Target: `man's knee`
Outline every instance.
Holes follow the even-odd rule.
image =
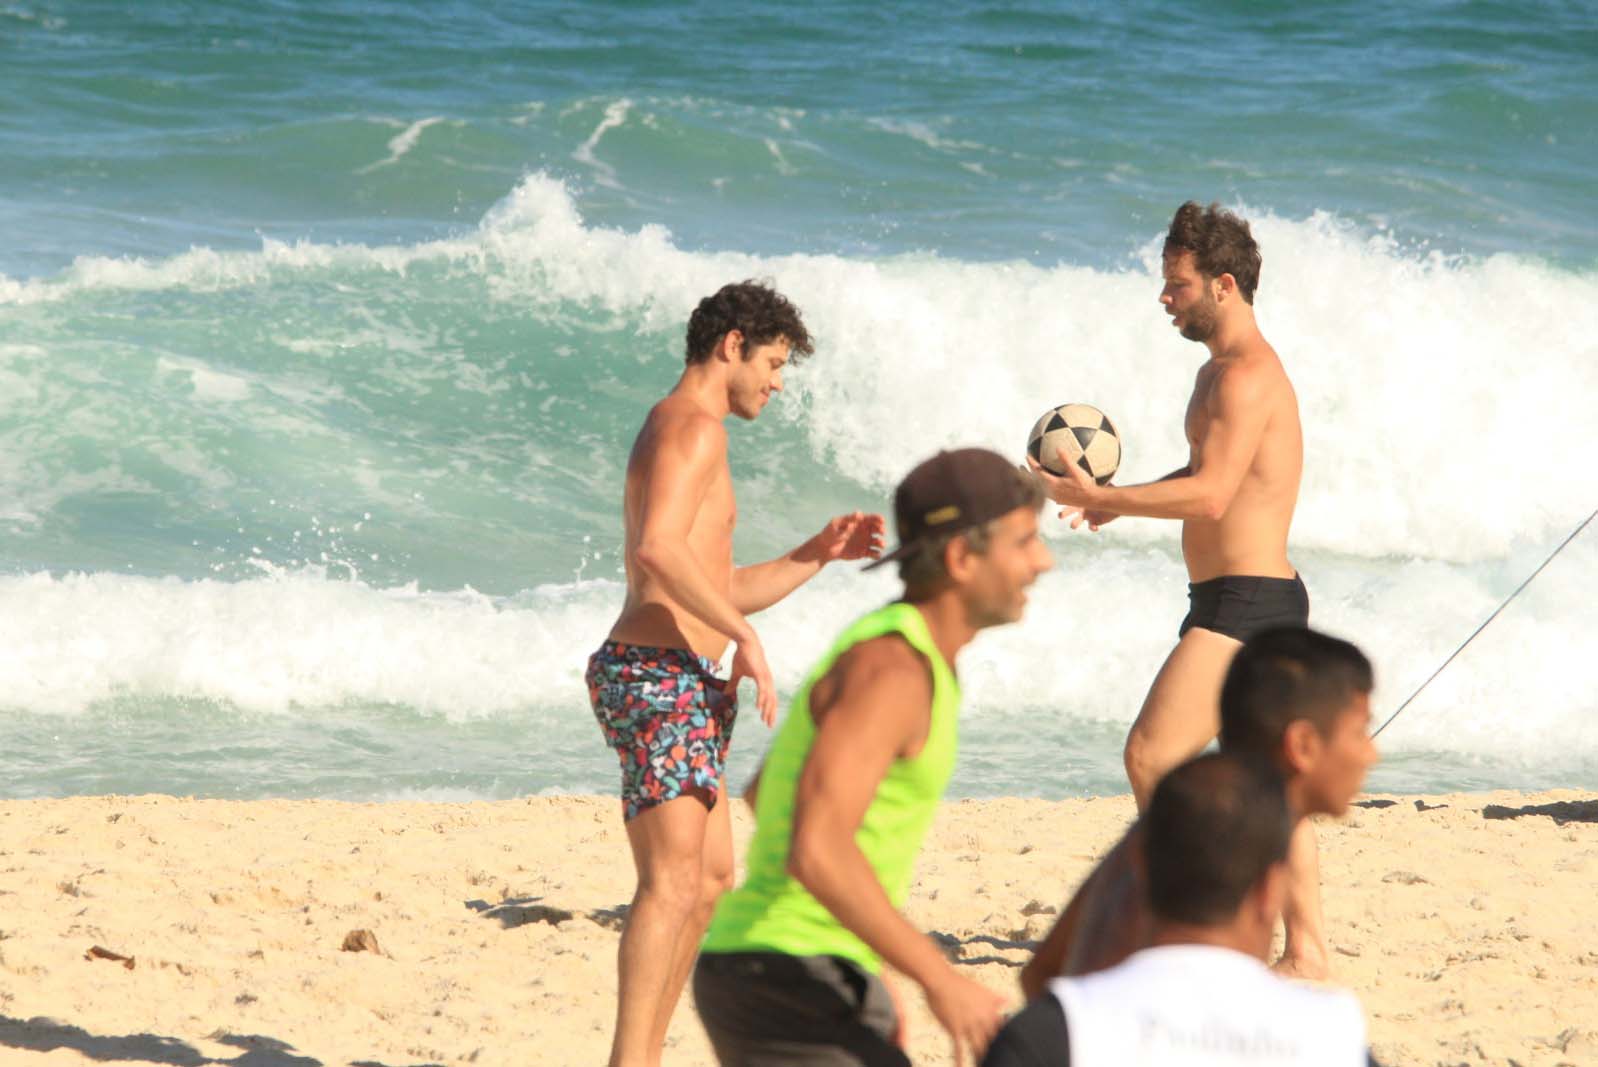
[[[638,894],[652,905],[674,913],[690,914],[699,906],[702,889],[703,876],[697,857],[690,856],[679,859],[657,860],[639,873]]]
[[[1158,744],[1149,738],[1145,732],[1134,726],[1127,738],[1123,752],[1123,763],[1130,783],[1135,793],[1141,798],[1151,793],[1159,778],[1168,768],[1165,764],[1165,755]]]
[[[730,867],[724,871],[706,871],[701,879],[698,906],[701,919],[707,924],[713,913],[719,898],[731,889],[734,883],[734,873]]]

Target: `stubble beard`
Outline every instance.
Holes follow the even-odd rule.
[[[1213,337],[1217,328],[1217,314],[1213,303],[1205,303],[1187,315],[1187,320],[1180,328],[1181,335],[1187,340],[1207,344]]]

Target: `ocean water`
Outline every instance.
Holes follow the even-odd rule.
[[[1183,462],[1179,415],[1203,350],[1178,338],[1158,309],[1158,241],[1176,203],[1215,199],[1248,215],[1264,250],[1258,317],[1295,379],[1306,425],[1307,467],[1292,543],[1321,627],[1357,640],[1378,664],[1377,715],[1394,710],[1598,504],[1598,13],[1574,3],[1337,3],[1298,13],[1238,4],[854,4],[768,5],[277,3],[0,1],[0,607],[0,796],[155,791],[194,795],[459,799],[615,789],[616,767],[588,712],[580,672],[620,606],[620,478],[633,432],[679,371],[684,320],[698,298],[730,279],[769,277],[801,306],[820,346],[758,423],[731,427],[743,562],[778,554],[843,509],[884,509],[896,478],[936,447],[976,443],[1015,452],[1042,407],[1082,399],[1111,412],[1126,439],[1122,481],[1154,478]],[[1024,623],[982,635],[961,661],[967,700],[956,795],[1124,792],[1119,744],[1186,608],[1175,524],[1126,519],[1094,536],[1048,521],[1059,566],[1037,585]],[[1588,529],[1385,731],[1373,789],[1598,786],[1598,530]],[[848,619],[894,595],[893,577],[835,567],[757,621],[786,694]],[[751,715],[734,738],[734,779],[748,774],[768,735]]]

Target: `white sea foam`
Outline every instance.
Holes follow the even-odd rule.
[[[267,241],[257,253],[198,249],[161,261],[83,257],[59,277],[0,285],[0,299],[25,304],[105,290],[222,289],[273,283],[312,272],[404,272],[421,263],[445,262],[478,272],[493,297],[534,306],[573,304],[643,333],[675,333],[698,298],[731,278],[769,276],[801,306],[820,341],[819,356],[790,376],[790,394],[773,412],[802,423],[817,459],[882,492],[911,462],[939,446],[976,442],[1015,452],[1040,409],[1068,399],[1091,401],[1112,414],[1126,439],[1121,482],[1157,477],[1186,461],[1179,416],[1203,348],[1178,338],[1157,306],[1157,245],[1151,243],[1119,270],[1015,262],[971,263],[918,255],[871,261],[813,254],[771,257],[683,250],[657,225],[630,232],[586,225],[566,187],[550,178],[527,178],[468,235],[415,245],[374,247]],[[1521,544],[1547,544],[1598,503],[1598,436],[1590,432],[1590,402],[1598,393],[1598,279],[1509,256],[1463,261],[1406,249],[1326,215],[1295,221],[1253,211],[1266,259],[1257,315],[1295,379],[1306,427],[1306,471],[1294,544],[1370,557],[1497,559]],[[1128,520],[1114,529],[1117,540],[1168,540],[1170,525]],[[613,104],[591,141],[625,117],[626,101]]]
[[[187,375],[196,396],[209,401],[233,402],[249,397],[251,383],[243,377],[218,370],[197,360],[164,355],[157,359],[157,371]]]
[[[552,686],[568,695],[581,692],[581,658],[574,656],[571,641],[598,643],[607,625],[596,603],[613,604],[619,594],[603,582],[531,591],[510,604],[466,590],[450,594],[420,593],[414,588],[376,589],[309,570],[235,582],[152,579],[105,573],[0,577],[0,639],[8,651],[0,661],[0,688],[5,706],[70,715],[112,699],[158,695],[213,700],[261,714],[352,703],[407,705],[429,713],[464,718],[543,705]]]
[[[72,717],[103,703],[149,697],[211,700],[264,716],[349,705],[394,704],[456,722],[513,714],[530,722],[569,720],[582,703],[584,657],[602,640],[622,597],[617,582],[601,579],[545,586],[511,597],[376,588],[310,571],[287,573],[263,566],[263,578],[234,582],[152,579],[110,574],[0,577],[0,689],[5,707]],[[960,661],[969,736],[992,730],[1056,735],[1071,722],[1100,722],[1117,732],[1130,722],[1185,610],[1180,559],[1163,550],[1117,545],[1101,540],[1060,544],[1058,566],[1035,585],[1024,622],[982,634]],[[1382,736],[1388,752],[1445,751],[1482,759],[1503,771],[1516,764],[1556,766],[1598,754],[1598,676],[1589,650],[1598,646],[1598,621],[1589,610],[1598,546],[1598,535],[1575,542]],[[1443,661],[1538,560],[1520,557],[1493,567],[1436,562],[1376,567],[1371,562],[1310,554],[1304,564],[1318,626],[1359,641],[1377,665],[1376,713],[1383,719]],[[896,594],[892,574],[839,566],[756,620],[785,696],[849,620]]]
[[[869,120],[869,124],[885,132],[906,137],[928,148],[942,152],[955,152],[976,151],[991,153],[993,149],[981,143],[945,137],[937,132],[926,122],[874,118]]]
[[[1381,670],[1380,711],[1393,709],[1594,504],[1598,448],[1587,409],[1598,390],[1598,279],[1506,256],[1462,261],[1406,249],[1326,215],[1292,221],[1251,210],[1266,254],[1258,316],[1292,371],[1306,423],[1307,471],[1293,542],[1314,594],[1316,623],[1365,644]],[[160,262],[84,259],[60,277],[0,286],[23,305],[121,289],[214,289],[285,283],[312,272],[404,272],[438,260],[476,272],[492,297],[534,308],[579,307],[587,321],[674,335],[697,298],[730,278],[769,275],[800,304],[820,340],[820,354],[790,375],[790,393],[772,411],[803,428],[817,461],[882,496],[909,464],[939,445],[981,442],[1015,452],[1039,408],[1067,399],[1089,399],[1113,414],[1127,439],[1123,480],[1157,477],[1185,459],[1178,417],[1202,350],[1172,333],[1157,306],[1157,250],[1150,244],[1118,270],[905,257],[878,261],[682,251],[658,226],[631,233],[587,225],[562,185],[537,176],[524,182],[471,233],[426,245],[374,247],[268,243],[259,253],[192,252]],[[72,712],[127,693],[194,695],[257,710],[393,701],[454,718],[569,703],[580,690],[581,657],[607,627],[620,593],[603,582],[540,590],[508,601],[379,589],[300,574],[236,583],[184,583],[101,575],[6,578],[0,687],[11,706]],[[983,637],[965,663],[974,723],[1016,707],[1127,723],[1181,616],[1181,573],[1170,524],[1126,519],[1094,538],[1052,526],[1064,565],[1040,584],[1027,625]],[[1591,601],[1598,558],[1589,532],[1424,693],[1382,740],[1387,746],[1535,758],[1598,750],[1590,649],[1598,646]],[[893,583],[836,575],[802,592],[761,621],[789,686],[847,618],[889,593]],[[29,522],[67,493],[136,487],[110,469],[9,498],[7,518]],[[9,345],[0,367],[16,404],[38,387],[39,350]],[[204,473],[204,457],[184,452],[165,461]],[[284,339],[318,351],[328,336]],[[37,483],[27,471],[10,471],[7,485]]]
[[[596,157],[595,150],[605,133],[624,124],[632,105],[630,100],[623,98],[607,104],[603,117],[589,136],[573,153],[574,159],[592,168],[598,183],[613,188],[621,188],[615,168]]]
[[[1506,256],[1466,261],[1402,250],[1381,235],[1363,234],[1327,215],[1294,222],[1262,213],[1255,223],[1267,256],[1258,316],[1295,378],[1306,425],[1307,465],[1295,543],[1366,556],[1413,554],[1454,559],[1486,559],[1561,534],[1598,502],[1598,441],[1588,428],[1588,409],[1598,387],[1598,279]],[[1159,286],[1154,246],[1120,272],[1014,263],[966,263],[923,256],[864,262],[828,256],[755,257],[682,251],[656,226],[629,233],[584,226],[570,196],[555,182],[531,178],[485,219],[481,238],[504,268],[492,283],[503,298],[573,301],[634,319],[642,331],[674,330],[700,296],[730,278],[768,274],[800,304],[821,340],[821,355],[790,378],[799,403],[777,409],[803,420],[817,458],[881,490],[891,486],[911,460],[939,446],[970,441],[1015,451],[1041,407],[1068,399],[1089,399],[1113,414],[1127,441],[1122,481],[1156,477],[1186,461],[1179,416],[1203,349],[1177,337],[1155,302]],[[1167,538],[1167,525],[1129,522],[1118,537]]]
[[[25,304],[105,290],[220,289],[275,283],[311,272],[406,272],[420,263],[445,262],[479,273],[492,296],[526,306],[573,304],[641,333],[675,333],[699,297],[733,277],[768,276],[797,301],[820,340],[819,356],[790,376],[790,394],[773,412],[802,424],[817,459],[880,492],[891,486],[911,461],[942,445],[978,442],[1014,452],[1041,408],[1067,399],[1094,402],[1114,416],[1126,440],[1121,482],[1157,477],[1186,461],[1179,416],[1203,348],[1178,338],[1157,306],[1157,245],[1150,244],[1118,270],[1022,263],[971,263],[920,255],[874,260],[810,255],[771,257],[683,250],[657,225],[627,232],[585,224],[569,191],[556,180],[536,175],[524,181],[468,235],[415,245],[374,247],[267,241],[257,253],[198,249],[161,261],[83,257],[59,277],[0,285],[0,299]],[[1291,221],[1252,211],[1266,257],[1258,317],[1294,377],[1304,415],[1308,456],[1294,544],[1369,557],[1408,556],[1462,560],[1499,559],[1519,545],[1550,543],[1598,502],[1598,438],[1589,429],[1591,398],[1598,395],[1598,279],[1509,256],[1463,261],[1406,249],[1326,215]],[[1117,540],[1145,543],[1170,539],[1170,524],[1128,521],[1114,528]],[[627,101],[618,101],[590,140],[625,119]]]
[[[355,173],[365,174],[397,162],[415,147],[423,131],[429,127],[446,121],[442,116],[434,116],[412,122],[404,128],[402,132],[390,140],[387,145],[389,156],[357,169]]]

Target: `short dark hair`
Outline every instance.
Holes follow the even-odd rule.
[[[1157,785],[1141,821],[1141,840],[1150,908],[1157,919],[1195,925],[1216,925],[1234,916],[1249,892],[1272,865],[1285,861],[1293,824],[1280,775],[1263,760],[1233,753],[1214,753],[1198,756],[1168,773]]]
[[[1251,305],[1259,282],[1262,258],[1247,221],[1213,203],[1206,209],[1194,201],[1188,201],[1176,210],[1164,242],[1163,255],[1168,257],[1183,252],[1192,253],[1198,270],[1206,277],[1215,278],[1226,272],[1232,275],[1245,302]]]
[[[707,361],[719,341],[730,331],[737,330],[744,336],[746,360],[753,347],[785,338],[789,342],[790,360],[794,361],[813,352],[813,342],[797,308],[770,285],[757,280],[726,284],[713,294],[702,299],[689,318],[686,334],[686,363],[691,364]]]
[[[1303,627],[1290,626],[1267,629],[1251,637],[1236,654],[1225,677],[1220,696],[1221,747],[1267,758],[1276,753],[1289,722],[1308,719],[1324,737],[1330,734],[1337,716],[1358,693],[1370,693],[1374,684],[1373,668],[1367,657],[1352,643]]]

